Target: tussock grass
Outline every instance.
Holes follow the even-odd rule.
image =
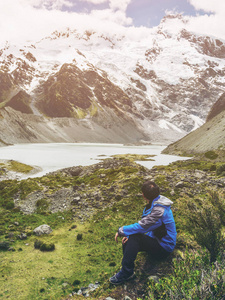
[[[21,241],[16,241],[13,245],[16,251],[12,252],[0,252],[0,258],[2,263],[0,270],[2,275],[1,280],[1,290],[0,294],[3,299],[9,294],[11,298],[28,299],[57,299],[92,282],[98,281],[102,282],[118,270],[122,258],[121,245],[116,244],[114,241],[115,228],[122,224],[127,209],[128,201],[122,202],[117,206],[114,207],[119,213],[114,214],[108,209],[94,217],[91,221],[84,224],[77,224],[76,229],[71,229],[72,224],[66,220],[64,225],[56,229],[48,236],[37,237],[41,241],[55,244],[55,250],[52,252],[43,252],[34,248],[34,244],[36,237],[32,235],[27,240]],[[77,234],[82,234],[82,240],[77,240]],[[62,283],[68,283],[65,289]],[[81,283],[73,285],[76,281]],[[24,250],[19,251],[20,247]],[[127,220],[128,223],[132,220]]]
[[[129,224],[139,219],[145,204],[139,190],[144,178],[147,179],[152,173],[137,165],[117,165],[117,168],[101,168],[82,176],[51,175],[21,182],[13,181],[6,181],[2,183],[0,194],[0,241],[15,241],[10,242],[15,251],[8,251],[0,252],[0,287],[0,299],[67,299],[69,294],[98,281],[101,285],[98,291],[92,295],[94,300],[105,296],[116,295],[118,300],[121,295],[121,289],[110,285],[107,279],[120,269],[122,256],[121,245],[114,242],[114,236],[119,226]],[[144,286],[146,299],[216,299],[225,292],[224,279],[224,244],[221,238],[224,234],[224,199],[224,193],[206,194],[193,197],[191,193],[194,188],[193,184],[185,186],[188,194],[180,196],[179,189],[175,189],[172,200],[174,201],[174,215],[176,220],[178,235],[177,247],[172,260],[155,268],[155,272],[159,277],[159,282],[149,281],[141,268],[147,259],[145,255],[139,254],[137,260],[137,269],[138,279],[134,287],[136,291],[140,281],[145,282]],[[114,194],[127,190],[125,195],[112,202],[108,200],[108,206],[98,210],[94,215],[84,222],[74,216],[74,212],[69,210],[64,212],[55,213],[45,212],[45,202],[42,210],[30,215],[26,215],[14,208],[7,208],[7,201],[11,201],[13,195],[19,192],[26,197],[30,192],[42,188],[48,193],[68,186],[82,184],[94,189],[98,187],[106,192],[114,185]],[[161,167],[155,168],[155,179],[165,191],[171,190],[171,182],[167,179],[175,170],[179,175],[182,170],[206,170],[213,176],[217,176],[211,162],[184,161]],[[216,255],[212,265],[210,261],[210,252],[207,246],[208,237],[212,232],[205,221],[208,217],[207,210],[214,206],[214,216],[218,221],[218,225],[214,230],[221,230],[218,240],[221,251]],[[42,224],[48,224],[54,230],[50,235],[37,238],[46,244],[52,243],[56,246],[54,251],[44,252],[34,248],[34,242],[37,237],[33,235],[33,229]],[[193,211],[193,199],[195,199],[202,218],[197,219],[198,211]],[[28,237],[24,240],[20,240],[16,236],[22,232],[26,233]],[[204,242],[199,237],[202,229],[204,232]],[[196,213],[196,223],[190,218]],[[78,235],[83,237],[78,240]],[[88,206],[92,204],[89,200]]]

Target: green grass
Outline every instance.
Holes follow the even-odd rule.
[[[152,157],[156,156],[154,155],[149,155],[145,154],[147,155],[141,154],[143,155],[137,154],[120,154],[116,155],[113,155],[111,156],[116,158],[123,159],[127,159],[134,162],[135,161],[154,161],[154,159],[149,158]]]
[[[116,159],[121,162],[114,168],[108,169],[103,167],[94,169],[81,177],[58,174],[44,176],[40,178],[17,181],[12,180],[0,182],[0,241],[15,241],[10,242],[15,251],[0,251],[0,265],[0,299],[66,299],[70,293],[97,281],[101,284],[99,290],[94,294],[96,298],[112,295],[116,290],[119,295],[122,290],[109,284],[108,278],[120,269],[122,255],[121,244],[116,244],[113,237],[119,226],[132,223],[139,219],[145,204],[140,192],[143,177],[148,178],[153,172],[147,172],[144,168],[121,158]],[[181,196],[179,190],[175,190],[173,197],[174,205],[174,215],[176,220],[178,235],[178,242],[172,263],[160,265],[160,283],[148,282],[140,268],[147,256],[138,255],[137,262],[137,271],[139,278],[145,280],[146,299],[188,299],[197,299],[199,293],[214,289],[214,294],[204,294],[206,299],[217,299],[209,296],[225,293],[224,280],[224,257],[217,255],[216,260],[217,264],[211,265],[209,261],[209,253],[204,245],[207,241],[207,236],[204,236],[204,244],[194,233],[200,232],[198,225],[189,220],[194,208],[188,203],[204,201],[200,211],[204,221],[209,206],[213,200],[215,222],[224,219],[224,194],[220,193],[213,198],[209,198],[206,191],[194,197],[191,195]],[[64,187],[78,186],[83,183],[89,191],[94,190],[98,187],[102,192],[107,193],[113,185],[114,190],[103,210],[99,209],[93,216],[84,222],[79,221],[72,210],[52,214],[48,210],[47,195]],[[183,170],[207,170],[208,174],[216,177],[216,172],[212,165],[218,168],[219,164],[206,161],[192,161],[177,162],[166,167],[165,166],[154,168],[154,172],[158,171],[155,176],[155,181],[169,193],[172,181],[167,178],[175,171],[182,175]],[[14,195],[19,195],[23,199],[36,190],[45,191],[46,198],[37,201],[37,213],[26,215],[14,208],[6,206],[12,202]],[[37,238],[33,233],[33,229],[42,224],[48,224],[54,231],[48,236],[38,237],[42,242],[55,245],[55,251],[44,252],[34,248],[34,243]],[[21,240],[16,237],[23,232],[27,234],[27,240]],[[114,198],[122,191],[126,190],[125,197]],[[223,221],[218,227],[224,235]],[[187,185],[186,190],[191,192],[194,187]],[[92,201],[87,194],[87,204],[91,205]],[[198,226],[194,230],[191,224]],[[221,249],[225,246],[221,240]],[[203,273],[204,281],[200,281]],[[81,240],[76,237],[82,235]],[[186,211],[182,213],[184,206]]]
[[[2,263],[0,270],[2,274],[0,280],[1,290],[0,295],[4,298],[35,299],[58,299],[82,287],[98,281],[102,282],[118,270],[122,257],[121,246],[114,242],[115,231],[124,223],[125,215],[128,224],[141,213],[142,207],[142,199],[134,194],[139,192],[142,178],[136,174],[143,167],[127,166],[126,164],[113,169],[98,169],[82,177],[61,176],[58,174],[20,181],[10,180],[1,182],[0,199],[1,206],[0,211],[0,241],[9,240],[8,236],[12,234],[15,242],[11,245],[16,251],[0,252],[0,259]],[[43,199],[37,202],[37,214],[26,215],[14,208],[8,209],[6,204],[11,203],[13,196],[19,193],[22,199],[34,191],[44,189],[47,194],[64,187],[76,185],[83,183],[94,188],[100,184],[102,188],[111,187],[112,182],[117,185],[117,192],[122,188],[129,188],[129,197],[115,202],[112,207],[99,212],[83,225],[78,219],[74,220],[73,211],[52,214],[47,212],[48,208],[47,201]],[[34,248],[34,242],[37,237],[32,234],[33,229],[42,224],[49,224],[54,231],[51,235],[37,238],[44,242],[55,244],[55,250],[51,252],[43,252]],[[22,241],[16,238],[22,232],[27,233],[28,239]],[[82,234],[82,240],[77,240],[77,234]],[[71,229],[74,224],[78,225],[75,229]],[[140,210],[135,208],[140,205]],[[64,287],[63,283],[68,283]]]
[[[1,167],[4,167],[10,171],[11,171],[22,173],[26,173],[24,174],[31,172],[33,169],[34,168],[30,166],[19,162],[18,161],[10,160],[5,163],[1,163]]]
[[[1,290],[0,294],[3,298],[10,294],[10,298],[29,299],[57,299],[81,287],[97,281],[104,282],[104,280],[116,272],[120,266],[122,256],[121,245],[114,242],[114,237],[116,229],[124,222],[124,218],[129,208],[129,217],[126,221],[128,225],[140,212],[135,211],[135,206],[143,200],[139,199],[133,199],[133,205],[130,205],[130,200],[120,201],[118,205],[114,205],[114,209],[117,213],[112,214],[112,210],[108,209],[94,216],[90,223],[82,224],[77,223],[76,229],[71,229],[73,222],[68,219],[56,225],[53,221],[60,215],[54,214],[50,216],[20,216],[16,213],[13,220],[11,217],[7,225],[16,220],[24,224],[25,220],[30,223],[32,228],[42,223],[49,223],[54,229],[53,233],[48,236],[38,237],[38,239],[48,243],[54,243],[56,249],[52,252],[42,252],[34,247],[35,236],[31,235],[28,239],[23,241],[17,240],[13,246],[16,250],[15,252],[0,252],[0,258],[2,263],[0,269],[2,276],[0,279],[1,283]],[[82,240],[77,240],[77,234],[82,234]],[[66,289],[61,285],[68,282]],[[74,284],[76,281],[81,283]]]

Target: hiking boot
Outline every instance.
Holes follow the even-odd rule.
[[[124,282],[131,280],[135,278],[135,273],[133,273],[130,275],[124,275],[122,271],[119,271],[118,273],[113,276],[109,279],[110,283],[116,285],[122,284]]]

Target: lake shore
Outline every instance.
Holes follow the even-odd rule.
[[[42,168],[36,166],[32,166],[28,165],[12,160],[0,159],[0,181],[7,180],[19,180],[26,179],[27,177],[35,175],[41,172],[42,170]]]
[[[52,172],[65,168],[77,166],[86,166],[95,164],[99,162],[103,159],[109,158],[115,155],[142,155],[149,156],[150,159],[142,159],[144,160],[137,159],[138,163],[149,169],[156,165],[167,165],[173,161],[187,159],[183,157],[161,154],[162,151],[166,146],[158,144],[142,145],[104,144],[80,143],[51,143],[49,144],[20,144],[0,148],[0,159],[4,162],[13,160],[32,167],[33,168],[32,172],[24,173],[17,170],[9,170],[2,165],[3,171],[2,169],[0,180],[9,179],[15,179],[19,180],[28,178],[29,177],[40,177]]]

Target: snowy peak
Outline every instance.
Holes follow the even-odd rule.
[[[187,30],[187,21],[182,15],[167,15],[158,27],[148,31],[147,35],[143,38],[132,38],[114,33],[107,35],[101,32],[84,30],[83,32],[69,28],[61,32],[57,31],[35,43],[22,46],[14,46],[7,43],[4,49],[0,49],[0,97],[1,107],[10,106],[22,112],[51,117],[66,117],[93,122],[103,123],[107,127],[108,114],[114,114],[124,120],[128,120],[152,140],[152,131],[157,132],[158,138],[165,138],[165,133],[169,140],[173,140],[198,127],[203,124],[211,107],[225,90],[225,42],[216,38],[205,36],[201,36]]]
[[[180,38],[182,38],[188,40],[193,47],[200,53],[204,55],[210,56],[215,58],[225,58],[225,45],[224,41],[207,36],[201,37],[203,36],[198,36],[191,33],[184,29],[181,31]]]

